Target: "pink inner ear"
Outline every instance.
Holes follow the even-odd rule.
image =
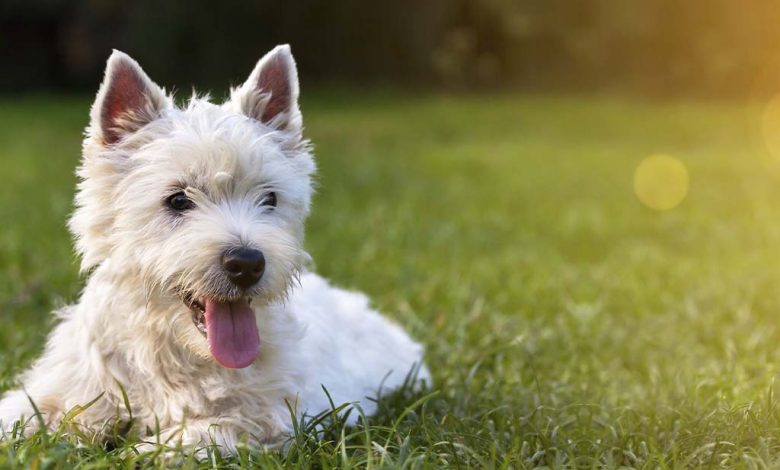
[[[101,112],[101,126],[105,143],[112,144],[120,140],[121,134],[118,128],[118,121],[123,115],[142,113],[146,100],[145,92],[146,86],[143,79],[130,64],[120,62],[115,67],[109,80],[109,87],[105,95]]]
[[[265,108],[261,117],[261,122],[267,123],[281,113],[289,110],[291,105],[291,89],[289,79],[289,73],[283,57],[279,54],[271,58],[261,71],[257,83],[258,89],[271,94],[270,99]]]

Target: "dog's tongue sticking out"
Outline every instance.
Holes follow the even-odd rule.
[[[210,350],[215,359],[224,367],[237,369],[246,367],[253,363],[258,355],[259,345],[259,335],[254,313],[250,307],[247,298],[231,302],[221,302],[211,299],[205,299],[205,319],[207,330],[207,336]]]

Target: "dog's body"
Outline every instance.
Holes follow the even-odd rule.
[[[90,279],[78,303],[58,311],[60,320],[50,336],[44,354],[21,379],[22,388],[8,393],[0,403],[0,427],[8,432],[18,419],[35,425],[33,402],[48,425],[55,425],[76,407],[93,404],[71,419],[97,430],[108,421],[133,417],[136,423],[160,433],[159,438],[189,445],[217,444],[228,453],[242,440],[255,445],[275,445],[291,431],[290,404],[296,412],[313,414],[331,408],[324,386],[336,404],[356,402],[370,415],[378,392],[395,390],[422,361],[422,348],[397,327],[369,308],[367,297],[335,288],[315,274],[304,272],[303,223],[309,209],[314,163],[302,130],[295,65],[288,47],[280,46],[263,58],[247,81],[221,106],[194,97],[186,109],[178,109],[129,56],[116,52],[110,57],[105,79],[92,110],[92,118],[85,142],[75,211],[70,226]],[[428,371],[422,366],[416,379],[429,380]]]

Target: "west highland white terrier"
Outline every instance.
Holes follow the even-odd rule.
[[[109,421],[133,418],[139,429],[155,429],[152,441],[175,442],[188,446],[218,445],[223,453],[234,452],[239,442],[268,447],[282,443],[292,430],[290,407],[299,414],[315,414],[331,407],[323,385],[336,404],[357,403],[369,415],[377,409],[374,397],[402,386],[415,368],[417,384],[431,381],[422,361],[423,348],[398,327],[370,308],[367,296],[331,286],[325,279],[303,269],[309,258],[303,247],[304,221],[309,211],[315,166],[308,141],[303,138],[296,65],[288,46],[278,46],[261,59],[245,83],[221,106],[195,96],[182,109],[127,55],[116,50],[108,60],[105,76],[92,109],[84,143],[74,213],[69,223],[88,281],[79,301],[56,312],[59,321],[49,337],[43,354],[20,379],[21,388],[8,392],[0,402],[0,432],[9,433],[17,424],[57,426],[64,418],[98,431]]]

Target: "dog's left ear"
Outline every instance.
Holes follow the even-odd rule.
[[[299,87],[297,69],[289,45],[280,45],[265,55],[258,63],[246,82],[240,87],[232,91],[231,100],[245,115],[273,128],[291,133],[296,137],[300,137],[302,130],[302,119],[298,104]]]

